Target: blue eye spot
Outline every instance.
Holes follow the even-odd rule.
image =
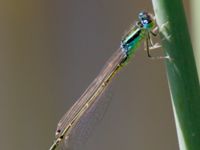
[[[143,22],[142,20],[143,24],[148,24],[148,20],[143,20]]]

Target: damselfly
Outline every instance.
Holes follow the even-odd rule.
[[[128,32],[124,37],[121,42],[121,46],[120,47],[113,55],[108,61],[104,67],[99,74],[86,90],[82,95],[75,103],[67,112],[58,123],[56,133],[56,139],[53,144],[49,150],[54,150],[59,144],[62,140],[68,140],[70,139],[70,135],[74,128],[83,116],[85,114],[92,108],[96,105],[99,98],[110,82],[113,76],[123,67],[128,63],[130,59],[135,53],[137,49],[141,44],[143,40],[146,40],[146,46],[148,57],[152,58],[149,51],[150,47],[154,47],[154,45],[152,41],[151,42],[150,34],[155,35],[154,29],[157,28],[154,17],[149,13],[145,12],[140,12],[138,16],[140,18],[139,19],[136,23]]]

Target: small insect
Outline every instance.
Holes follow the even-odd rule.
[[[155,47],[150,37],[150,34],[155,36],[156,34],[154,31],[157,27],[154,17],[150,13],[146,12],[140,12],[138,16],[139,20],[135,24],[122,39],[120,48],[113,54],[99,74],[86,90],[82,95],[60,120],[57,126],[56,134],[56,138],[53,144],[49,150],[55,150],[58,146],[61,141],[70,139],[70,135],[74,128],[80,120],[87,112],[98,104],[97,102],[102,94],[105,90],[114,75],[129,62],[130,58],[134,55],[137,49],[145,39],[146,43],[146,48],[148,57],[153,58],[150,54],[150,48]]]

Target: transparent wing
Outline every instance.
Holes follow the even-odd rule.
[[[120,67],[118,65],[126,59],[126,55],[120,47],[114,54],[113,54],[99,74],[82,95],[62,118],[59,122],[57,127],[56,134],[56,139],[63,139],[63,135],[64,137],[65,148],[69,147],[73,147],[74,144],[67,144],[67,143],[71,143],[79,141],[84,141],[82,140],[70,140],[72,139],[76,139],[81,138],[80,133],[87,135],[86,131],[87,132],[89,133],[89,128],[93,128],[89,125],[91,124],[95,124],[93,120],[92,119],[100,120],[101,116],[100,114],[104,112],[107,105],[103,100],[101,102],[100,97],[106,88],[111,79]],[[101,112],[99,113],[95,113],[95,109],[97,112]],[[98,109],[100,110],[104,110],[104,111],[98,111]],[[96,117],[95,114],[99,114]]]
[[[73,128],[67,139],[63,140],[61,147],[62,150],[83,150],[85,145],[87,142],[92,133],[95,133],[95,129],[104,117],[105,114],[107,110],[112,99],[112,95],[111,95],[110,91],[106,90],[106,92],[102,93],[102,96],[99,96],[97,99],[90,108],[86,111],[77,123]]]

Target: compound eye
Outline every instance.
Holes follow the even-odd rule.
[[[139,17],[142,17],[144,14],[144,12],[140,12],[139,15]]]

